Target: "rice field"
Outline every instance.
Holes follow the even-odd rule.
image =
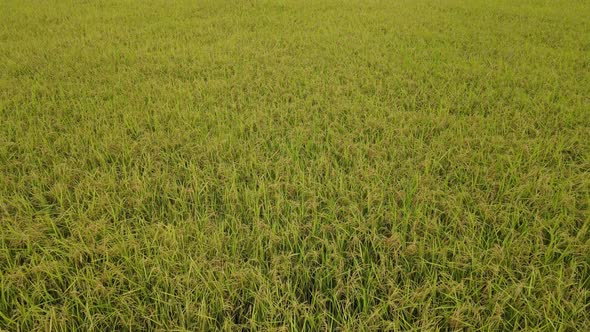
[[[0,331],[515,331],[590,331],[590,1],[418,0],[267,0],[147,0],[0,0]]]

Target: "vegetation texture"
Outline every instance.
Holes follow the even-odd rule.
[[[0,330],[17,331],[275,330],[294,331],[343,330],[590,330],[590,3],[586,1],[419,0],[307,1],[58,1],[0,0]]]

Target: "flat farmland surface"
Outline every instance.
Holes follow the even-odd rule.
[[[478,0],[412,1],[28,1],[0,0],[0,331],[184,331],[233,330],[268,331],[503,330],[590,331],[590,1],[482,1]]]

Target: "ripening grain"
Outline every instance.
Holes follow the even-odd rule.
[[[377,0],[274,0],[146,1],[0,0],[0,331],[198,331],[217,330],[348,331],[421,330],[590,330],[590,1]]]

